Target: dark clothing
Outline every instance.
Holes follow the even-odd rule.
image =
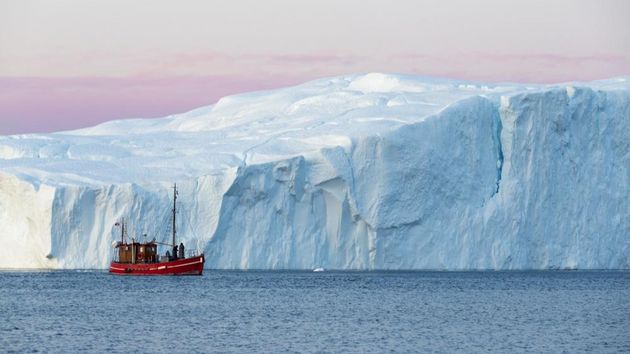
[[[173,248],[173,258],[176,259],[177,259],[178,255],[178,247],[176,244]]]
[[[179,258],[180,258],[184,259],[185,257],[185,249],[183,243],[180,243],[179,248]]]

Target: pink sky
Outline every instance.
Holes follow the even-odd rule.
[[[630,74],[630,26],[627,20],[630,2],[618,0],[501,1],[497,0],[393,1],[323,0],[310,2],[273,0],[193,1],[54,1],[9,0],[0,3],[0,134],[56,131],[88,126],[112,119],[163,116],[214,103],[219,97],[240,92],[286,86],[321,77],[373,71],[414,74],[484,81],[513,81],[546,83],[600,79]]]

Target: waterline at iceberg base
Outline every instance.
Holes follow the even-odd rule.
[[[557,85],[491,84],[374,73],[323,79],[288,88],[225,97],[214,105],[163,118],[119,120],[76,131],[0,137],[0,268],[107,268],[118,232],[113,223],[124,216],[129,222],[130,236],[168,240],[169,199],[173,182],[177,182],[180,194],[179,238],[189,247],[205,251],[207,268],[234,269],[596,269],[630,269],[630,82],[628,78]]]

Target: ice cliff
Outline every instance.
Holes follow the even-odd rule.
[[[168,240],[171,184],[177,182],[180,189],[179,234],[190,249],[196,247],[206,252],[208,268],[273,269],[467,269],[630,268],[630,82],[626,77],[598,82],[551,85],[487,84],[374,73],[322,79],[290,88],[225,97],[212,106],[158,119],[135,119],[115,121],[76,131],[0,137],[0,268],[107,268],[112,251],[111,242],[119,237],[114,222],[124,216],[130,221],[131,236]]]

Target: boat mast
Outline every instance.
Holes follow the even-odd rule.
[[[121,244],[125,243],[124,242],[125,225],[125,223],[124,216],[121,221]]]
[[[174,184],[173,189],[174,189],[173,198],[172,219],[172,242],[173,248],[176,244],[176,207],[177,189],[176,184]]]

